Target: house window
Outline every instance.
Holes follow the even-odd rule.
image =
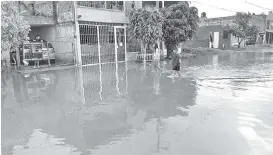
[[[118,10],[122,11],[123,9],[123,4],[124,6],[123,1],[106,1],[106,9],[117,10]]]
[[[228,31],[223,31],[223,39],[228,39],[228,35],[229,35]]]

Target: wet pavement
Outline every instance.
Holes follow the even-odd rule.
[[[28,74],[23,75],[18,73],[2,74],[2,154],[23,155],[115,155],[152,155],[156,154],[165,155],[226,155],[273,155],[273,53],[261,52],[225,52],[217,55],[202,56],[183,60],[181,70],[183,77],[175,80],[168,78],[170,66],[169,64],[161,64],[166,69],[162,72],[147,66],[147,70],[142,70],[142,64],[127,63],[111,64],[71,69]]]

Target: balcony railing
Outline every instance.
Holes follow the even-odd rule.
[[[99,9],[111,10],[120,11],[124,11],[124,1],[79,1],[77,2],[78,6],[87,7]]]

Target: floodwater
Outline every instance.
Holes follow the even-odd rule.
[[[265,52],[224,52],[217,55],[202,56],[183,60],[181,70],[183,77],[179,79],[168,79],[170,64],[163,64],[165,71],[154,70],[150,65],[144,70],[142,64],[124,63],[95,66],[22,75],[14,73],[2,76],[2,154],[23,155],[151,155],[159,154],[166,155],[273,155],[273,53]]]

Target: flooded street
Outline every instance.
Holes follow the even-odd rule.
[[[163,72],[147,66],[147,70],[142,70],[142,64],[128,63],[112,64],[46,72],[27,74],[14,73],[2,76],[2,154],[7,155],[131,155],[182,155],[273,155],[273,53],[265,52],[224,52],[217,55],[198,56],[194,58],[182,60],[181,70],[183,78],[173,80],[167,77],[171,66],[167,63]]]

